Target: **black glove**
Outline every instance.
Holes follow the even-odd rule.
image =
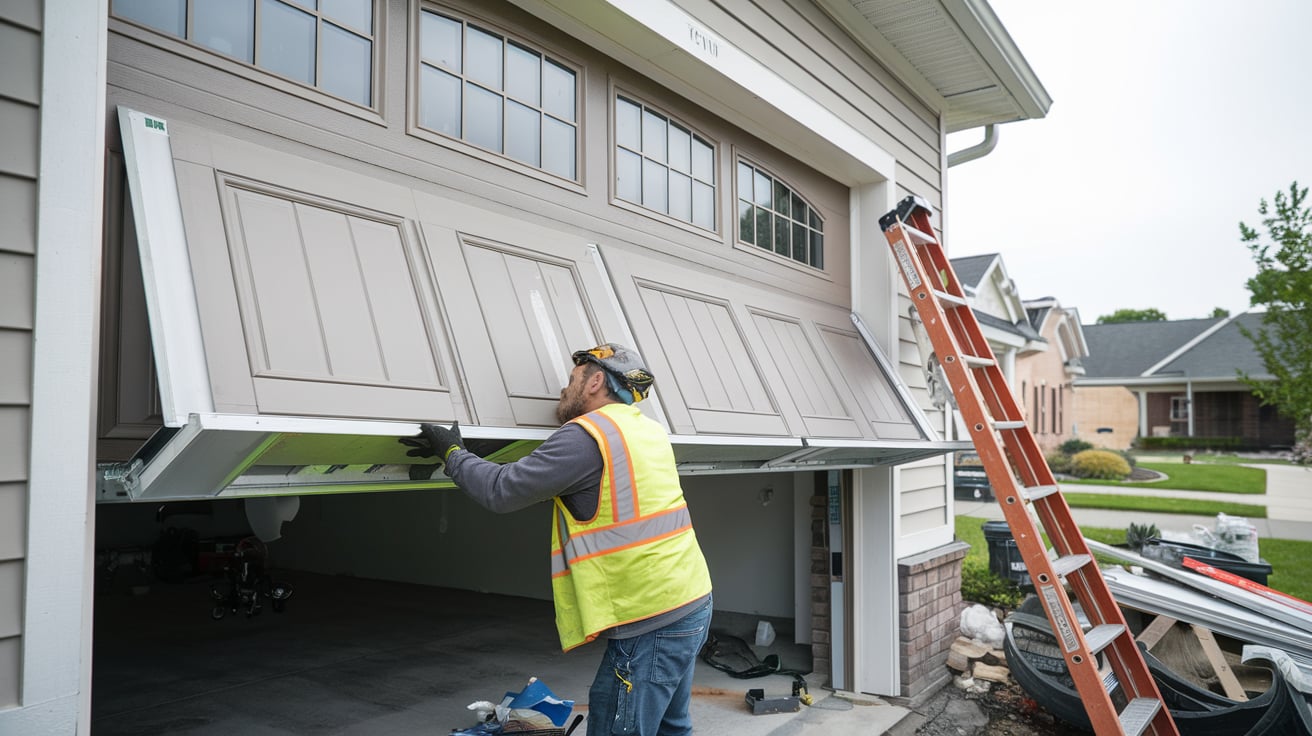
[[[419,438],[401,438],[399,442],[412,448],[406,452],[407,456],[424,458],[437,457],[443,462],[447,460],[452,452],[457,449],[465,449],[463,441],[459,431],[458,422],[454,422],[450,428],[430,423],[422,423]]]

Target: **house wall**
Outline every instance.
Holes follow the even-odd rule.
[[[25,595],[31,411],[33,392],[33,341],[35,296],[41,103],[42,3],[38,0],[19,0],[0,5],[0,129],[6,132],[0,139],[0,221],[6,224],[0,231],[0,710],[20,704]]]
[[[1117,450],[1128,450],[1138,435],[1138,400],[1135,394],[1125,388],[1117,386],[1076,386],[1072,392],[1074,397],[1073,436],[1099,447]]]
[[[1054,451],[1059,445],[1072,437],[1078,411],[1076,395],[1073,389],[1072,376],[1068,373],[1058,331],[1059,314],[1049,314],[1043,325],[1041,335],[1047,342],[1047,349],[1021,355],[1016,362],[1013,389],[1017,394],[1036,441],[1045,452]]]

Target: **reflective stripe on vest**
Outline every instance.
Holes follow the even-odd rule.
[[[566,511],[558,510],[558,521],[562,544],[562,553],[553,553],[551,561],[551,573],[553,577],[568,572],[569,565],[584,559],[621,550],[633,546],[658,540],[691,528],[690,513],[685,505],[653,516],[610,527],[605,527],[571,537],[567,535],[567,525],[563,515]]]
[[[575,421],[589,426],[595,429],[594,437],[599,433],[605,446],[601,447],[602,454],[609,458],[610,483],[613,520],[617,523],[622,523],[636,518],[639,514],[633,475],[633,469],[630,461],[628,448],[618,427],[611,418],[599,412],[594,412],[577,418]]]

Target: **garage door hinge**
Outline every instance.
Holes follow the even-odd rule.
[[[144,466],[144,462],[138,458],[126,463],[109,463],[97,465],[97,500],[101,502],[121,501],[126,502],[131,501],[139,489],[139,478]]]

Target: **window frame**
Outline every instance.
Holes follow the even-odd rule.
[[[1169,417],[1169,421],[1174,422],[1187,422],[1189,418],[1189,398],[1184,395],[1172,395],[1170,398]]]
[[[579,194],[586,194],[587,175],[586,130],[586,103],[587,77],[585,65],[525,29],[512,29],[485,14],[434,2],[411,2],[407,75],[406,133],[413,137]],[[422,19],[425,12],[434,13],[462,23],[462,55],[465,43],[465,28],[471,23],[478,29],[501,37],[503,48],[503,71],[505,60],[504,45],[509,42],[529,50],[574,74],[575,84],[575,179],[569,179],[501,152],[486,148],[463,138],[445,134],[422,124],[422,68],[425,64],[422,49]],[[498,92],[503,102],[503,149],[505,144],[504,123],[504,103],[506,99],[516,100],[506,92],[503,78],[502,87]],[[465,106],[462,87],[461,122],[465,121]],[[462,70],[460,77],[463,86],[466,79]],[[440,67],[428,64],[434,68],[450,73]]]
[[[114,13],[112,0],[110,1],[108,30],[206,66],[226,72],[242,78],[381,125],[385,124],[382,114],[386,100],[383,50],[388,41],[387,6],[386,0],[369,0],[373,15],[373,28],[371,36],[370,104],[365,105],[329,92],[317,84],[309,84],[223,52],[198,42]],[[322,53],[322,36],[316,32],[315,53],[316,79],[320,76]],[[318,10],[301,10],[315,16],[320,27],[325,22],[348,29],[357,35],[359,30],[334,21],[325,21]],[[185,34],[191,32],[193,21],[192,8],[196,0],[186,0]],[[257,21],[252,40],[252,60],[258,49],[261,23]],[[253,0],[254,7],[258,7],[263,0]],[[292,0],[292,6],[300,3]]]
[[[731,237],[735,248],[797,268],[811,274],[824,276],[828,273],[824,258],[825,238],[824,226],[826,221],[821,209],[815,206],[813,199],[805,195],[790,179],[776,174],[774,169],[761,163],[751,156],[737,151],[730,168],[733,184],[732,201],[733,223]],[[741,197],[738,191],[739,165],[749,166],[753,171],[753,177],[760,174],[771,178],[772,200],[774,189],[780,184],[790,192],[790,200],[799,199],[806,205],[809,214],[815,214],[820,226],[816,228],[792,218],[790,205],[790,214],[786,216],[793,226],[801,225],[806,228],[808,233],[817,233],[821,236],[820,249],[820,266],[811,263],[809,243],[808,248],[808,260],[804,261],[794,258],[791,253],[787,255],[777,252],[772,244],[768,247],[741,239],[738,210],[740,202],[749,202],[754,207],[758,207],[752,199]],[[773,221],[784,214],[775,209],[770,209]]]
[[[717,242],[722,242],[721,229],[725,221],[723,213],[723,154],[724,148],[716,137],[709,134],[701,127],[690,122],[688,116],[673,113],[669,107],[653,102],[649,95],[641,94],[628,87],[613,82],[608,86],[607,105],[607,186],[608,200],[611,205],[666,223]],[[673,123],[688,131],[691,139],[699,139],[710,147],[712,156],[711,171],[717,179],[712,183],[713,223],[711,229],[671,214],[622,197],[618,190],[618,152],[621,147],[618,138],[618,101],[620,97],[640,107],[640,115],[647,110],[664,118],[667,124]],[[640,151],[636,151],[643,161],[649,159]],[[660,164],[669,168],[668,158]],[[694,179],[689,170],[688,175],[693,182],[702,180]],[[668,147],[668,131],[666,141]]]

